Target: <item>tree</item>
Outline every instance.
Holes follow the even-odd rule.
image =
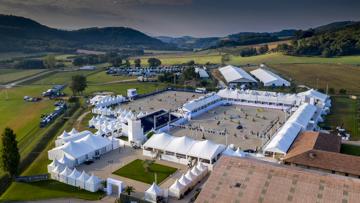
[[[72,75],[72,80],[70,84],[70,88],[72,91],[74,96],[75,95],[78,93],[82,93],[85,89],[87,86],[87,81],[85,76],[81,75],[74,75],[73,77]]]
[[[187,62],[186,65],[191,66],[195,65],[195,61],[193,60],[191,60]]]
[[[340,89],[339,92],[339,94],[343,94],[343,95],[347,93],[347,90],[345,89]]]
[[[146,173],[150,172],[150,168],[151,166],[154,162],[154,160],[144,160],[143,163],[143,167]]]
[[[135,67],[141,67],[141,60],[142,59],[138,58],[134,60]]]
[[[18,168],[20,160],[20,156],[17,144],[16,137],[12,129],[8,128],[5,128],[1,138],[2,142],[1,159],[1,165],[4,170],[4,171],[8,172],[11,177],[13,177],[18,174]]]
[[[130,196],[133,191],[134,193],[135,189],[135,188],[131,186],[126,186],[125,188],[125,192],[128,193],[126,194]]]
[[[230,58],[229,54],[225,54],[221,56],[221,64],[224,65],[228,62],[230,61]]]
[[[122,58],[118,56],[113,58],[110,60],[110,61],[112,65],[112,66],[117,67],[121,66],[122,64]]]
[[[264,54],[268,52],[269,50],[269,48],[267,44],[266,45],[260,46],[258,50],[259,55],[260,54]]]
[[[185,68],[182,74],[182,77],[184,81],[189,80],[196,79],[198,75],[195,71],[195,68],[193,67],[188,67],[186,68]]]
[[[127,59],[126,58],[125,65],[126,67],[130,67],[130,65],[131,65],[129,60]]]
[[[56,67],[56,59],[54,55],[46,55],[48,56],[44,57],[43,62],[44,66],[48,69],[52,69]]]
[[[148,61],[149,66],[152,67],[156,67],[161,65],[161,60],[157,58],[149,58]]]

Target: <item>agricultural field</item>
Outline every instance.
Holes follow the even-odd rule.
[[[10,69],[0,69],[0,84],[5,84],[21,79],[34,75],[35,75],[46,70],[42,69],[32,69],[28,70]]]
[[[37,80],[32,82],[31,84],[36,85],[47,85],[64,84],[68,84],[71,80],[72,76],[77,75],[83,75],[87,76],[98,72],[97,70],[93,71],[82,71],[78,70],[80,71],[60,71],[50,75],[51,76],[46,76],[42,77]]]
[[[264,63],[269,64],[295,64],[299,63],[314,64],[360,64],[360,56],[349,56],[329,58],[315,57],[308,57],[290,56],[284,55],[280,53],[269,53],[269,54],[247,57],[236,56],[234,55],[230,55],[230,60],[227,64],[237,65],[256,64]],[[160,59],[164,65],[171,65],[185,63],[193,59],[196,63],[201,64],[211,63],[220,64],[221,62],[221,56],[223,53],[219,52],[209,51],[207,52],[203,52],[197,53],[195,52],[179,54],[168,54],[148,56],[141,57],[143,65],[147,65],[147,59],[151,57],[155,57]]]
[[[346,89],[348,94],[353,94],[360,95],[360,67],[353,65],[324,64],[274,64],[268,66],[276,72],[288,79],[293,80],[298,84],[303,84],[314,88],[326,90],[327,86],[334,89],[337,95],[340,89]]]

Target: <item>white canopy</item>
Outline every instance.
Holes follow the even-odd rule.
[[[186,136],[181,136],[183,137],[173,137],[173,139],[169,142],[165,148],[165,151],[172,152],[179,154],[184,154],[184,152],[188,152],[196,141],[191,138],[190,138]]]
[[[210,160],[214,158],[219,154],[225,149],[225,146],[224,145],[216,144],[209,140],[205,140],[203,141],[199,141],[193,144],[191,148],[188,153],[188,155],[194,157],[198,157],[204,159]]]
[[[59,174],[59,181],[65,183],[67,183],[67,179],[68,175],[70,175],[72,171],[73,170],[71,170],[66,166],[64,170]]]
[[[85,183],[85,189],[89,191],[94,192],[98,191],[100,189],[102,180],[96,176],[92,174]]]
[[[189,188],[190,187],[192,183],[191,184],[191,180],[187,179],[184,174],[180,177],[179,182],[179,183],[186,187],[187,188]]]
[[[190,112],[192,112],[205,106],[213,103],[220,100],[221,98],[215,93],[213,92],[198,98],[194,100],[192,100],[184,104],[182,108],[183,108],[183,110]]]
[[[76,180],[76,186],[84,189],[85,187],[85,183],[89,178],[90,176],[84,171],[83,170],[81,174]]]
[[[177,178],[174,183],[169,187],[169,195],[173,197],[180,198],[184,193],[186,189],[186,187],[179,182]]]
[[[290,82],[289,82],[278,75],[268,70],[267,70],[260,68],[249,72],[253,75],[263,83],[264,83],[264,86],[290,86]]]
[[[146,148],[153,148],[163,150],[165,150],[166,146],[172,141],[174,137],[166,133],[161,133],[159,134],[155,134],[148,140],[147,141],[143,146]]]
[[[78,132],[75,128],[71,128],[73,129],[68,133],[71,135],[77,134]]]
[[[76,186],[76,181],[77,179],[81,174],[75,167],[68,177],[68,184],[71,185]]]
[[[313,105],[306,103],[304,103],[296,110],[286,122],[291,122],[296,123],[302,127],[304,129],[302,130],[307,130],[307,127],[314,115],[315,115],[317,108]]]
[[[159,186],[154,183],[153,183],[150,188],[145,191],[145,200],[151,201],[155,201],[156,203],[157,197],[162,196],[163,196],[163,191]]]
[[[59,136],[57,137],[60,139],[64,139],[62,138],[68,137],[71,135],[64,130],[62,134]]]

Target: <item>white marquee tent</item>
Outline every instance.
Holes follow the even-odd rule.
[[[177,178],[174,183],[169,187],[169,196],[174,197],[179,199],[186,191],[186,187],[184,185],[180,184],[179,180]]]
[[[145,191],[145,197],[144,199],[151,202],[157,202],[157,198],[161,196],[163,196],[163,191],[157,184],[153,183],[150,188]]]
[[[85,189],[85,184],[87,180],[88,180],[90,176],[84,171],[83,171],[80,176],[76,179],[76,186],[81,188],[84,189]]]
[[[81,174],[75,167],[68,177],[68,184],[74,186],[76,186],[76,181],[77,179]]]
[[[289,82],[278,75],[268,70],[262,69],[263,68],[259,68],[250,72],[253,75],[265,85],[263,86],[290,86],[290,82]]]
[[[220,73],[222,74],[225,79],[227,83],[256,83],[257,81],[249,74],[241,68],[230,65],[229,65],[219,68]]]
[[[89,191],[94,192],[99,191],[97,190],[101,189],[102,185],[102,180],[96,176],[95,176],[92,174],[85,183],[85,189]]]

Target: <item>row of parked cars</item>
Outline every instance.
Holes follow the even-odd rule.
[[[141,67],[129,68],[111,67],[107,69],[106,73],[112,75],[120,75],[137,76],[141,76],[145,75],[145,76],[149,77],[164,73],[178,73],[182,72],[185,67],[183,66],[163,66],[159,67]]]
[[[53,122],[54,120],[62,114],[64,113],[67,108],[67,106],[65,102],[63,101],[59,101],[54,104],[55,108],[54,111],[47,115],[45,114],[41,116],[40,127],[41,128],[42,128]]]

